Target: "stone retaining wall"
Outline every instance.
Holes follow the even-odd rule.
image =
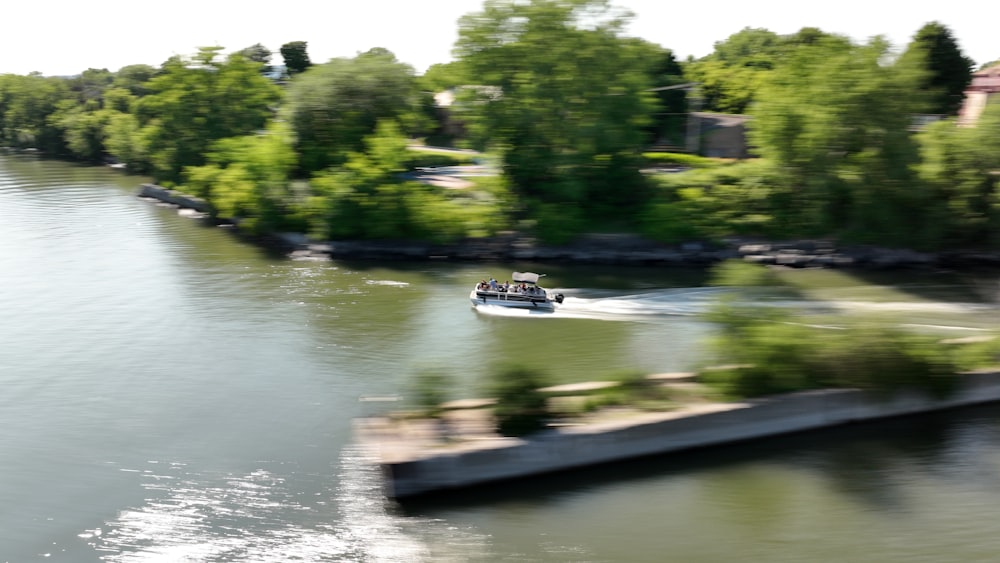
[[[399,498],[648,455],[661,454],[862,421],[931,411],[1000,400],[1000,371],[964,374],[961,388],[948,399],[937,400],[918,393],[902,394],[881,401],[862,391],[839,389],[803,392],[739,403],[724,403],[694,407],[685,411],[641,414],[620,420],[547,430],[528,439],[500,438],[433,450],[400,452],[367,434],[361,420],[357,427],[359,440],[377,456],[385,477],[389,496]]]
[[[209,213],[212,207],[205,201],[195,197],[173,190],[152,184],[141,184],[137,197],[151,198],[186,209],[192,209],[200,213]]]
[[[487,240],[474,240],[452,245],[434,245],[426,243],[395,241],[336,241],[314,248],[336,259],[401,260],[451,259],[461,261],[514,261],[556,263],[628,265],[703,266],[729,259],[740,259],[756,263],[794,267],[857,268],[879,269],[966,266],[1000,266],[1000,251],[959,251],[932,253],[865,246],[838,248],[829,243],[802,241],[790,243],[744,243],[733,241],[724,244],[690,243],[673,246],[664,245],[630,235],[606,236],[591,235],[567,246],[544,246],[529,237],[511,234],[493,237]]]

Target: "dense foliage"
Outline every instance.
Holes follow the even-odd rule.
[[[307,51],[307,42],[303,41],[293,41],[280,46],[280,54],[282,55],[286,72],[290,77],[306,71],[312,64]]]
[[[455,51],[477,87],[464,90],[463,113],[474,136],[482,137],[502,153],[504,172],[517,194],[534,205],[539,222],[575,223],[595,214],[632,209],[645,198],[645,183],[637,168],[648,138],[645,131],[654,107],[649,70],[663,55],[659,48],[621,35],[628,18],[600,0],[537,0],[524,4],[489,0],[482,11],[462,18]]]
[[[991,103],[975,127],[960,127],[950,118],[919,132],[912,127],[914,114],[953,111],[971,65],[946,27],[933,22],[924,26],[901,55],[879,38],[862,45],[811,27],[787,36],[749,27],[717,43],[712,54],[680,63],[668,49],[624,34],[630,16],[604,0],[490,0],[461,20],[454,62],[431,66],[421,77],[387,50],[377,47],[353,57],[312,65],[302,40],[281,46],[288,76],[269,72],[271,52],[258,43],[223,57],[221,47],[202,48],[192,57],[173,56],[160,66],[130,65],[115,72],[91,68],[74,77],[0,75],[0,144],[90,162],[117,162],[160,183],[209,199],[217,216],[235,219],[253,233],[295,229],[320,238],[415,239],[450,242],[516,228],[557,244],[589,230],[631,230],[668,244],[743,236],[782,238],[821,236],[848,241],[927,248],[1000,246],[1000,109]],[[710,110],[747,113],[752,159],[738,163],[648,150],[655,145],[683,146],[688,111],[700,104]],[[458,157],[408,150],[419,139],[482,149],[499,176],[471,178],[459,190],[412,181],[414,169],[453,164]]]
[[[398,120],[410,109],[415,93],[413,70],[410,66],[399,62],[392,53],[383,49],[374,49],[350,59],[338,58],[321,65],[315,65],[299,76],[288,86],[280,116],[292,125],[295,135],[296,150],[300,156],[300,166],[303,172],[312,173],[344,162],[349,152],[363,150],[363,138],[372,133],[378,121],[388,119]]]
[[[946,346],[929,337],[922,337],[885,326],[855,326],[850,330],[836,331],[808,326],[794,321],[790,314],[774,308],[719,305],[708,317],[721,327],[720,335],[713,343],[718,357],[728,368],[703,371],[702,381],[720,389],[729,396],[750,397],[819,388],[858,388],[880,393],[889,393],[901,390],[923,390],[938,396],[948,393],[957,381]]]
[[[724,262],[714,269],[713,283],[734,287],[735,292],[718,301],[705,317],[721,328],[712,341],[713,359],[723,367],[702,370],[700,379],[731,397],[741,398],[821,388],[859,388],[886,395],[899,391],[922,391],[942,397],[956,387],[958,372],[993,365],[1000,359],[1000,340],[971,343],[942,341],[937,337],[913,334],[891,326],[854,322],[845,331],[816,326],[779,307],[760,304],[761,291],[778,283],[765,267],[739,262]]]
[[[157,181],[180,184],[184,167],[203,165],[213,143],[221,139],[249,134],[264,128],[272,114],[272,108],[278,101],[279,89],[260,73],[261,64],[247,59],[240,53],[229,55],[223,62],[218,59],[219,47],[203,48],[192,61],[175,56],[166,62],[159,73],[147,83],[150,93],[136,100],[133,113],[136,139],[130,139],[137,152],[128,164],[150,169]]]
[[[816,235],[833,233],[866,242],[906,242],[922,227],[912,222],[925,203],[912,169],[917,160],[916,142],[909,129],[914,114],[920,111],[919,98],[910,94],[918,89],[922,69],[906,60],[885,64],[889,46],[880,39],[859,47],[838,39],[825,39],[816,44],[796,49],[758,94],[750,127],[750,139],[761,157],[779,167],[782,187],[790,199],[788,211],[796,231]]]
[[[698,84],[701,109],[726,113],[745,113],[756,98],[756,94],[769,78],[772,71],[783,63],[784,59],[800,46],[813,44],[821,40],[834,37],[815,28],[805,28],[794,34],[782,36],[768,30],[748,27],[716,43],[714,52],[698,60],[689,62],[685,70],[688,79]]]
[[[909,56],[918,51],[928,71],[920,86],[930,97],[926,113],[956,115],[963,102],[963,93],[970,83],[974,62],[963,54],[956,40],[949,29],[938,22],[931,22],[920,28],[903,57]]]
[[[937,122],[920,136],[922,157],[919,169],[922,182],[928,191],[924,228],[929,230],[928,236],[946,247],[1000,246],[1000,142],[1000,99],[993,98],[988,104],[975,127],[955,127],[952,121]]]
[[[522,365],[513,364],[494,367],[486,394],[497,401],[493,409],[498,431],[501,435],[518,437],[527,435],[543,429],[550,415],[547,406],[547,397],[539,390],[548,385],[547,377],[542,373]]]

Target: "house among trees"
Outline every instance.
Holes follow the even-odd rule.
[[[691,121],[688,126],[693,126],[693,130],[689,130],[689,151],[704,156],[719,158],[744,159],[749,157],[750,151],[746,134],[746,125],[749,120],[749,116],[740,114],[727,114],[703,112],[691,112],[690,117]]]
[[[964,102],[959,113],[959,125],[968,126],[974,126],[987,104],[991,96],[1000,94],[1000,63],[977,72],[973,73],[971,83],[965,92]]]

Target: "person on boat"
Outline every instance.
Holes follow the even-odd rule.
[[[497,282],[494,278],[491,277],[489,281],[489,285],[490,289],[495,291],[498,289]]]

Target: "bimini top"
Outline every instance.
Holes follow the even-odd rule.
[[[515,282],[520,283],[537,284],[540,277],[544,276],[544,274],[539,274],[531,272],[512,272],[512,280]]]

